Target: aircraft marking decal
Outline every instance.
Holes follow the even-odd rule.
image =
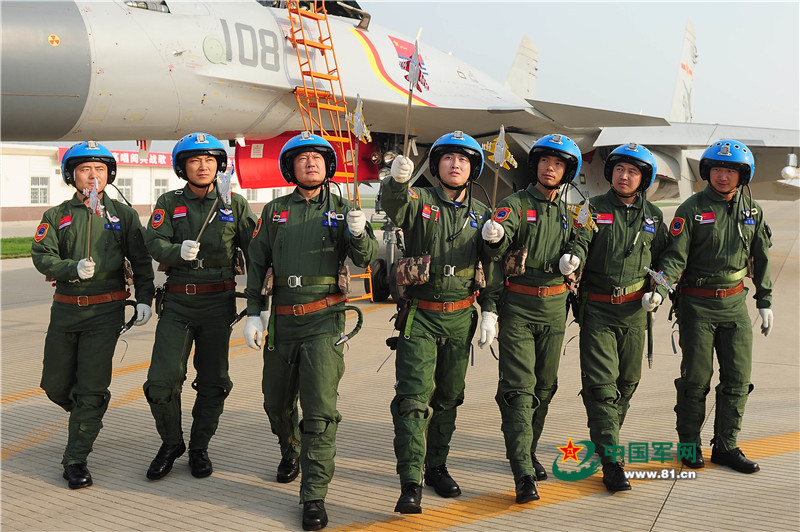
[[[403,87],[392,79],[385,70],[379,55],[372,42],[359,30],[351,28],[364,48],[373,71],[377,78],[383,82],[386,86],[405,97],[408,95],[408,89]],[[418,104],[431,107],[438,107],[434,104],[421,98],[414,94],[412,99]]]

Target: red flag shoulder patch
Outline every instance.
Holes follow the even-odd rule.
[[[48,231],[49,227],[49,223],[41,223],[37,228],[34,238],[35,242],[40,242],[46,235]]]
[[[272,222],[275,223],[286,223],[288,220],[288,210],[285,210],[280,212],[274,211],[272,217]]]
[[[187,215],[187,208],[184,204],[184,206],[176,206],[173,213],[172,217],[173,219],[178,218],[186,217]]]
[[[440,212],[438,206],[434,211],[432,206],[428,205],[424,205],[421,214],[423,218],[430,219],[435,211],[435,216],[433,216],[435,222],[438,222]]]
[[[525,219],[529,222],[536,222],[537,220],[537,211],[534,209],[528,209],[526,215]],[[520,218],[524,217],[523,216],[522,210],[520,210]]]
[[[507,207],[503,207],[497,209],[494,216],[494,221],[501,222],[505,221],[508,217],[511,211],[511,209]]]
[[[60,221],[59,225],[59,229],[62,229],[71,225],[72,223],[72,218],[71,214],[63,217]]]
[[[155,229],[159,227],[163,223],[165,216],[165,211],[162,209],[156,209],[153,213],[151,220],[151,226]]]
[[[252,237],[254,239],[260,230],[260,229],[262,225],[262,219],[259,217],[257,220],[254,231]]]
[[[685,222],[684,218],[674,217],[670,225],[670,232],[672,236],[678,236],[682,231],[684,227]]]
[[[599,213],[597,214],[596,223],[599,224],[613,224],[613,217],[614,219],[613,213]]]
[[[695,216],[696,221],[697,221],[701,224],[706,224],[715,223],[715,214],[712,210],[711,212],[705,212]]]

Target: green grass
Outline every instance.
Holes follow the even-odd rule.
[[[2,259],[24,257],[30,256],[31,247],[32,241],[32,237],[12,237],[0,239],[0,258]]]

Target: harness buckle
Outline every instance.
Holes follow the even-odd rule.
[[[194,269],[203,269],[204,267],[204,259],[196,259],[191,262],[191,268]]]
[[[548,273],[552,273],[554,272],[553,263],[549,262],[550,261],[545,261],[543,265],[543,272]]]
[[[289,288],[293,288],[302,287],[302,276],[297,276],[293,275],[288,277],[287,282]]]
[[[445,264],[443,267],[443,275],[444,277],[448,277],[455,276],[456,268],[455,270],[455,265],[451,265]]]

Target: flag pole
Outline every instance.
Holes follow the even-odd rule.
[[[418,58],[418,44],[422,29],[420,27],[415,42],[415,46],[413,54],[409,61],[409,77],[409,86],[407,104],[407,108],[405,125],[404,144],[403,152],[405,158],[409,158],[409,149],[410,117],[414,87],[417,83],[419,74],[412,75],[412,65]],[[416,67],[421,70],[421,64]]]

